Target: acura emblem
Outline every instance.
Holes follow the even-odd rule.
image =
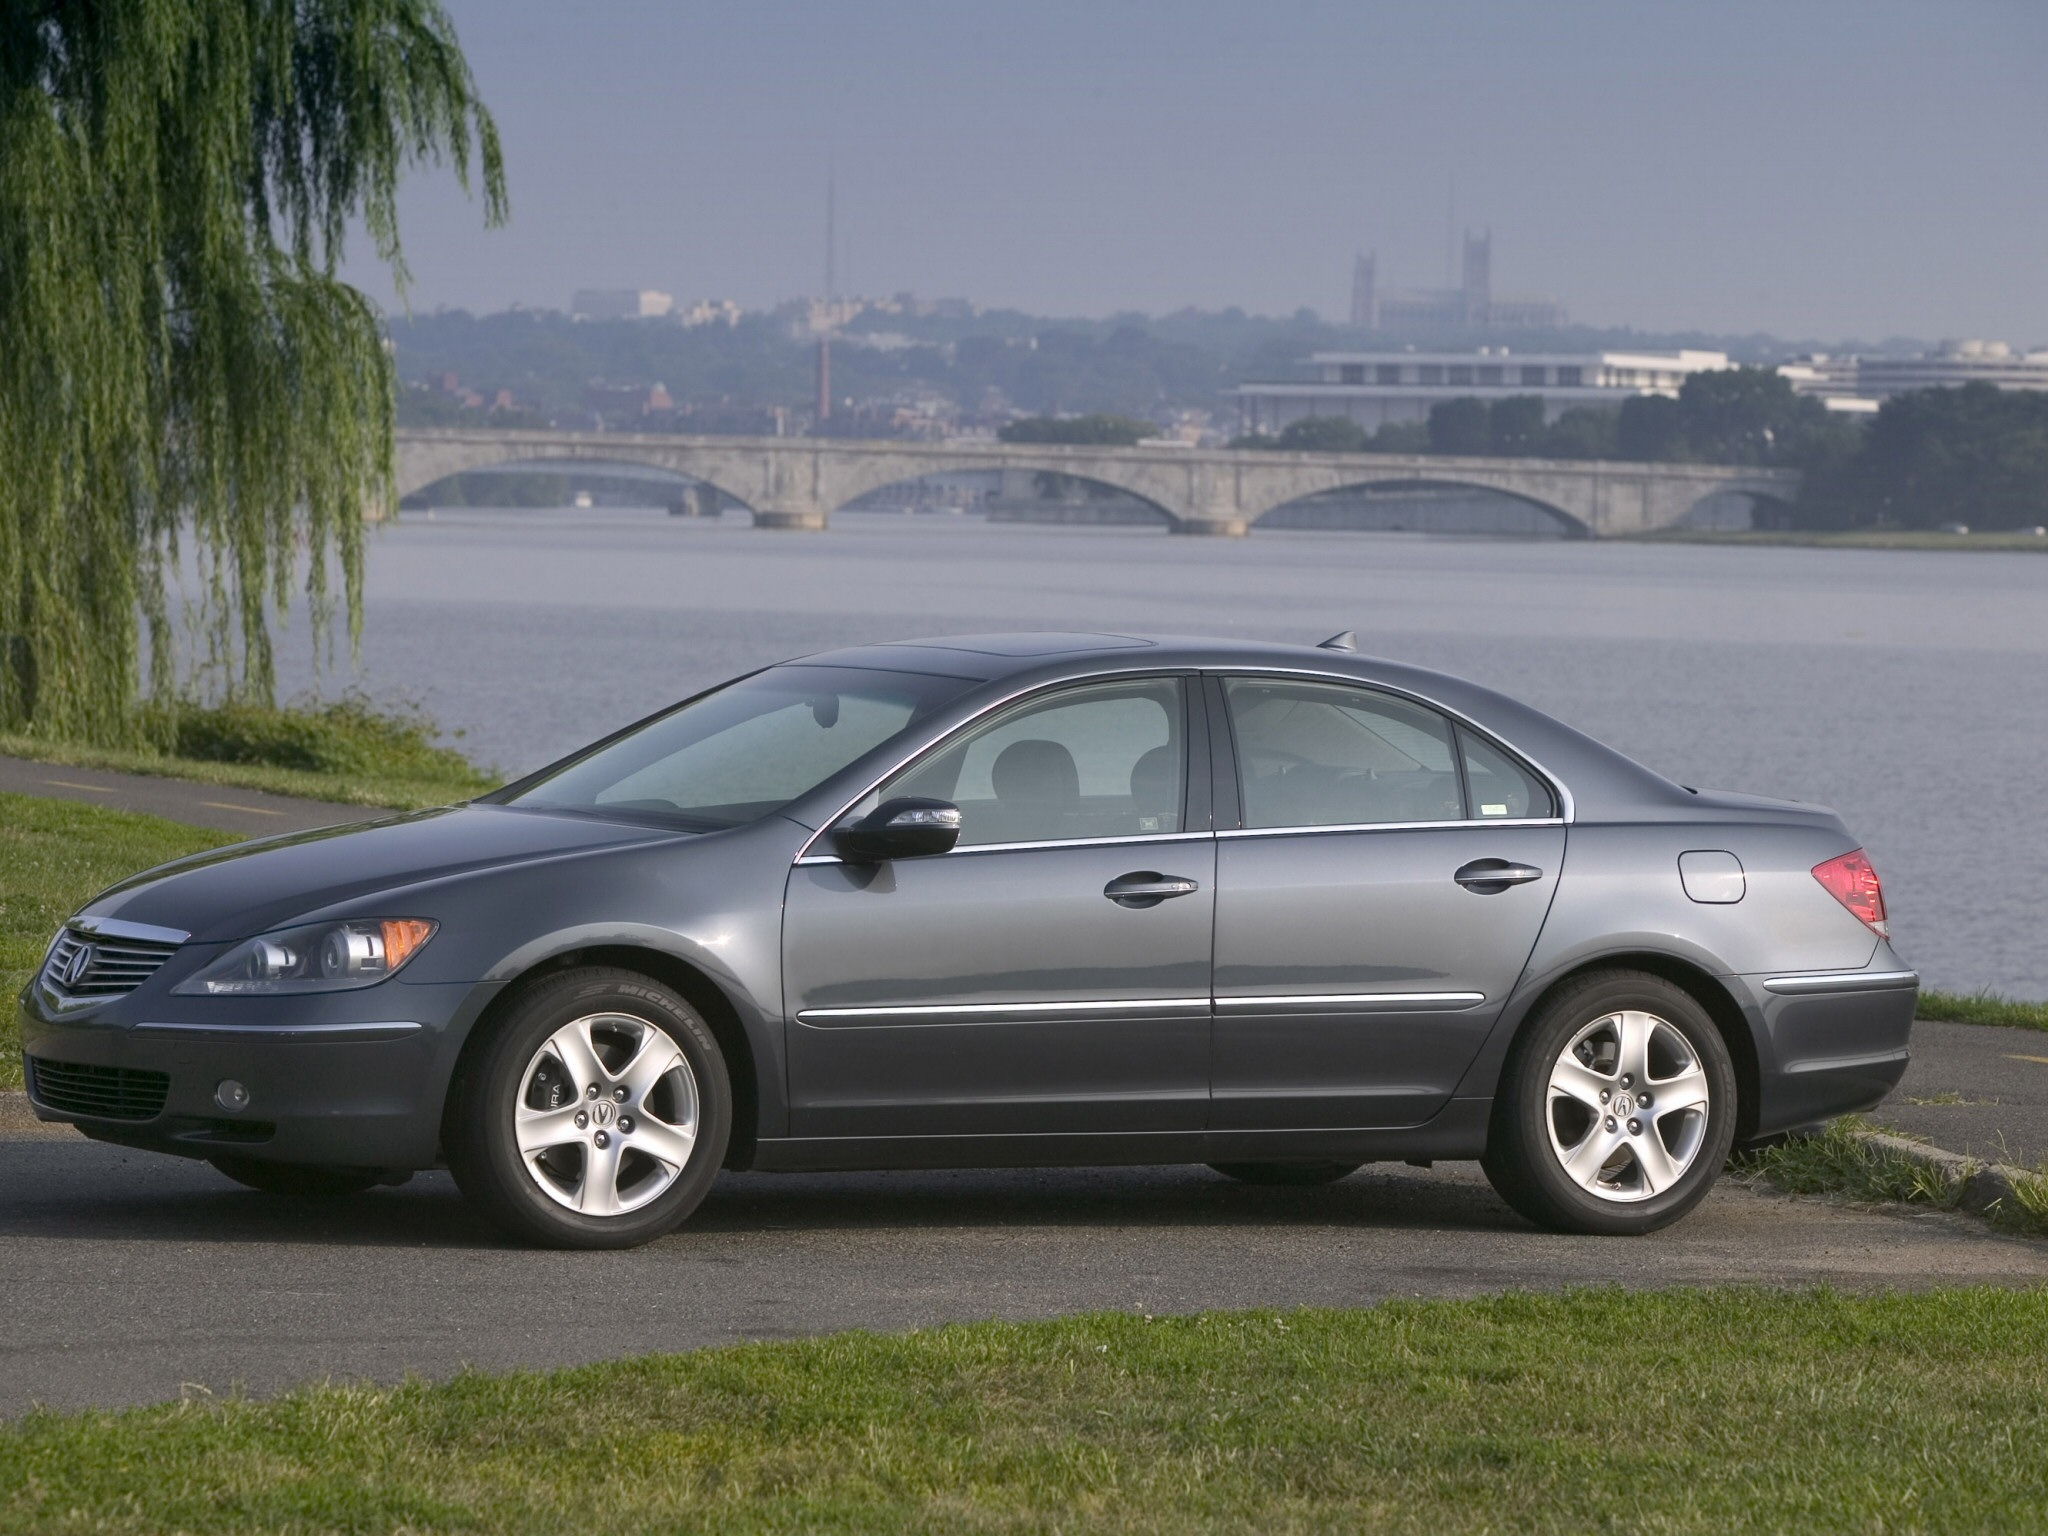
[[[83,981],[92,966],[95,956],[94,948],[88,944],[81,944],[64,962],[59,978],[64,987],[73,988]]]

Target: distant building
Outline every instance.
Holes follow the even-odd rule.
[[[674,310],[673,315],[683,327],[688,328],[717,324],[736,326],[743,315],[740,307],[733,301],[721,299],[699,301],[686,307]]]
[[[1466,396],[1490,400],[1528,394],[1543,399],[1547,421],[1576,406],[1615,407],[1631,395],[1675,395],[1689,374],[1731,367],[1727,354],[1707,351],[1512,354],[1508,348],[1482,348],[1476,351],[1442,352],[1401,351],[1317,353],[1306,360],[1312,379],[1246,382],[1235,389],[1242,433],[1278,434],[1294,421],[1309,417],[1344,417],[1371,432],[1388,423],[1426,421],[1433,405]]]
[[[1945,343],[1936,351],[1916,358],[1864,357],[1855,360],[1857,395],[1879,401],[1910,390],[1958,386],[1979,381],[2005,389],[2036,391],[2048,390],[2048,350],[2019,353],[2003,342],[1971,340]]]
[[[1796,395],[1820,399],[1828,410],[1850,416],[1866,416],[1876,413],[1879,402],[1858,394],[1859,358],[1813,354],[1776,367],[1775,372],[1790,384]]]
[[[1544,296],[1495,295],[1491,281],[1491,231],[1475,236],[1468,232],[1464,238],[1462,285],[1458,288],[1383,291],[1378,285],[1377,254],[1360,254],[1354,260],[1350,323],[1359,329],[1413,331],[1499,331],[1561,328],[1569,322],[1565,308],[1554,300]]]
[[[572,317],[580,319],[617,319],[660,318],[669,315],[674,305],[673,295],[653,290],[591,290],[577,290],[574,295],[571,308]]]

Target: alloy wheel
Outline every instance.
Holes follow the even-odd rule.
[[[581,1016],[558,1028],[532,1054],[522,1074],[514,1112],[513,1139],[528,1174],[549,1199],[571,1211],[598,1217],[622,1215],[657,1200],[680,1176],[697,1142],[700,1098],[696,1078],[680,1047],[663,1029],[630,1014],[606,1012]]]
[[[1598,1199],[1619,1203],[1642,1201],[1672,1189],[1696,1161],[1705,1142],[1711,1102],[1710,1079],[1692,1044],[1674,1024],[1652,1013],[1630,1009],[1605,1014],[1582,1027],[1560,1052],[1549,1073],[1545,1118],[1551,1147],[1568,1178]]]

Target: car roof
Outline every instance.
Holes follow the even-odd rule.
[[[804,656],[784,665],[829,665],[969,678],[1006,694],[1034,686],[1122,671],[1247,669],[1317,675],[1397,690],[1462,718],[1530,760],[1568,791],[1578,819],[1648,814],[1656,819],[1699,814],[1695,794],[1528,704],[1461,677],[1345,649],[1224,638],[1093,633],[1027,632],[928,638],[875,644]]]

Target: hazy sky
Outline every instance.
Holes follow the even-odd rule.
[[[1495,291],[1550,292],[1587,323],[1825,336],[1982,336],[2048,346],[2048,5],[2039,0],[1189,0],[967,0],[673,0],[447,0],[507,148],[513,220],[488,233],[444,173],[421,175],[404,200],[416,307],[565,306],[577,286],[647,287],[758,306],[821,288],[824,185],[837,169],[844,290],[954,295],[1051,314],[1223,307],[1344,314],[1353,250],[1379,250],[1383,285],[1442,283],[1452,187],[1459,223],[1493,228]],[[389,287],[361,264],[352,275],[383,297]]]

